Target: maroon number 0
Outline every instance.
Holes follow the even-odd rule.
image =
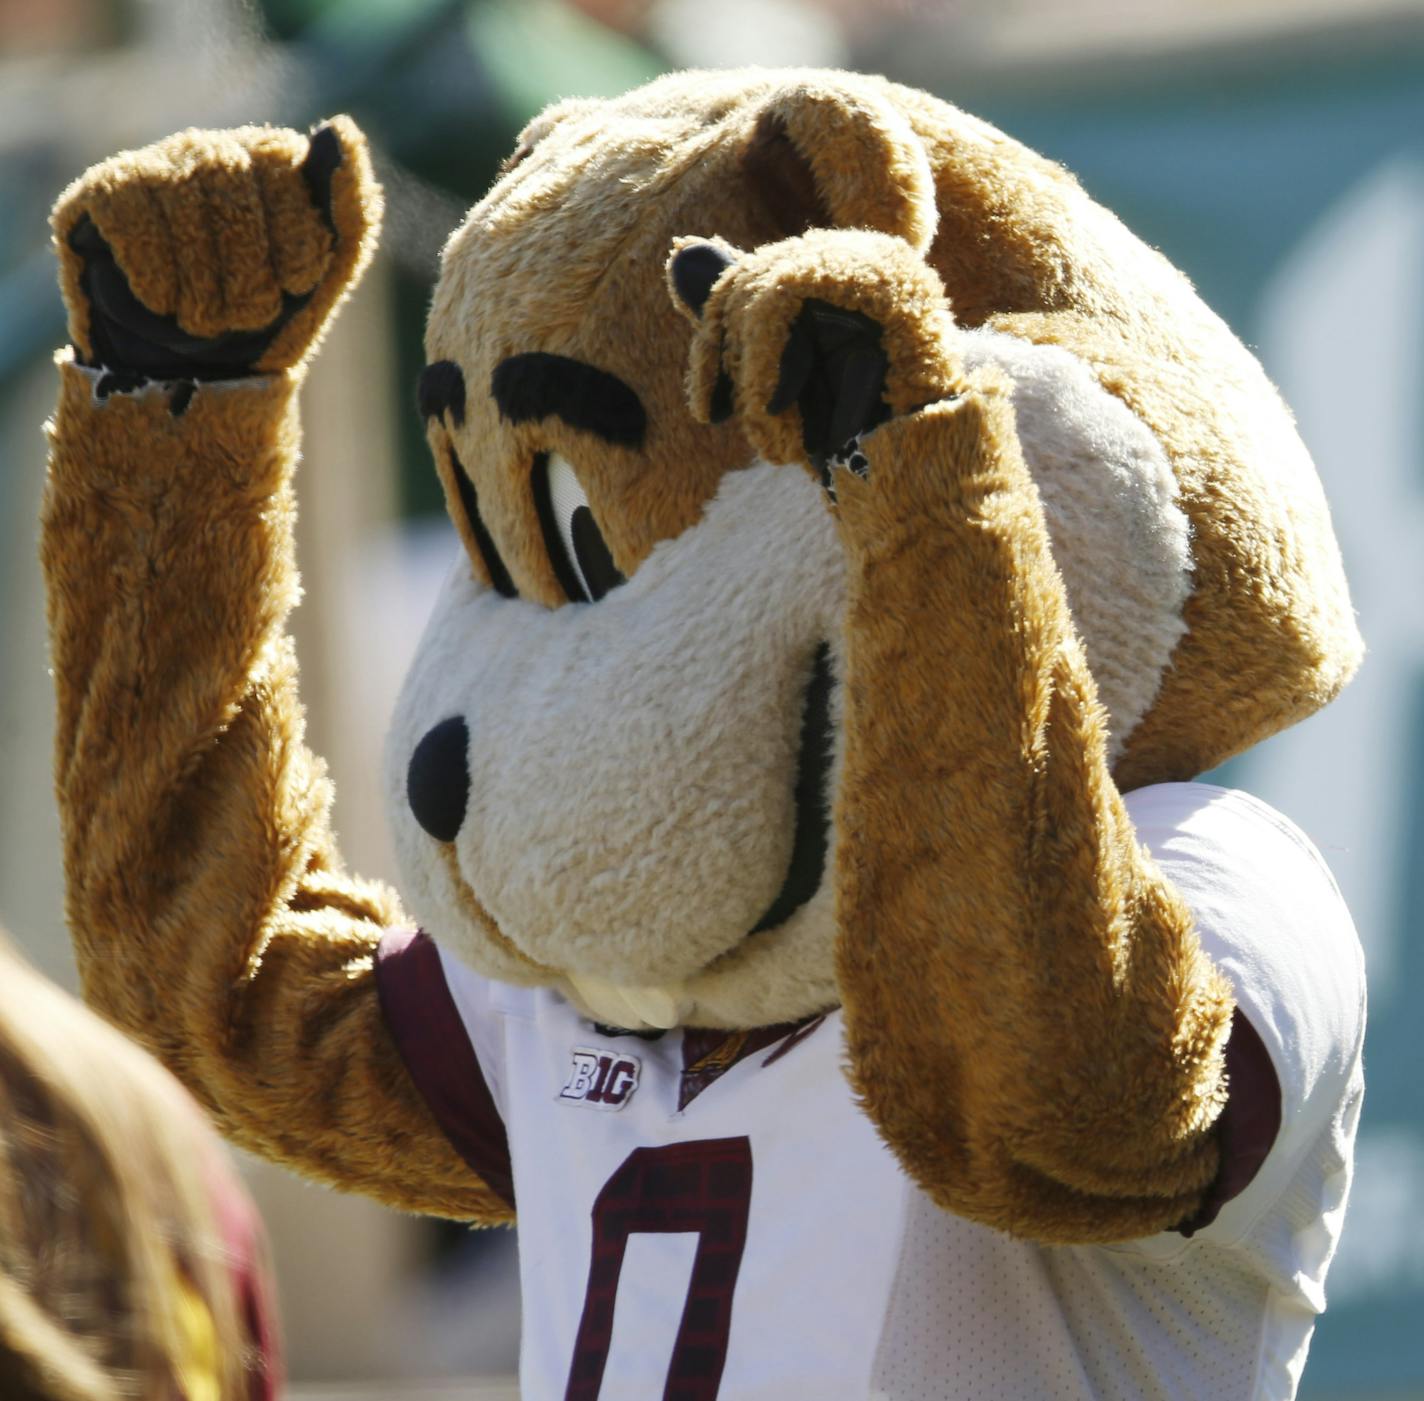
[[[598,1401],[612,1334],[616,1295],[629,1236],[636,1233],[698,1233],[699,1240],[665,1386],[664,1401],[714,1401],[719,1389],[729,1341],[733,1295],[745,1245],[752,1184],[752,1158],[747,1137],[687,1142],[633,1151],[607,1181],[592,1207],[592,1254],[584,1303],[564,1401]]]

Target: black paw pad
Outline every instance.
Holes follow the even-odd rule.
[[[301,172],[314,206],[321,214],[331,233],[336,231],[331,212],[331,192],[333,175],[342,162],[344,153],[337,131],[332,125],[328,124],[320,126],[311,136],[308,152],[301,166]]]
[[[221,380],[247,377],[283,328],[310,300],[313,293],[282,293],[282,309],[269,325],[258,330],[228,331],[204,339],[182,329],[175,316],[156,313],[137,298],[109,246],[86,214],[76,223],[68,243],[83,259],[78,283],[90,305],[90,366],[101,366],[119,378],[106,388],[101,383],[100,396],[112,391],[126,392],[124,377],[146,380]]]
[[[825,475],[834,444],[843,443],[885,421],[890,415],[883,396],[888,361],[879,324],[866,315],[816,299],[807,299],[792,326],[782,353],[778,383],[766,410],[775,415],[795,405],[801,413],[804,445],[808,461]]]

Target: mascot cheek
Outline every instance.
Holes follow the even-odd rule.
[[[480,967],[495,959],[508,977],[508,945],[546,970],[590,973],[634,986],[685,979],[740,943],[775,905],[792,865],[798,825],[796,791],[808,690],[838,643],[844,604],[844,562],[820,490],[800,471],[760,465],[728,476],[698,525],[656,548],[631,581],[598,602],[547,610],[485,591],[461,568],[449,580],[403,691],[388,753],[389,798],[412,903],[422,922]]]

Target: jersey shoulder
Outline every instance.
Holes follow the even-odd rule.
[[[1232,983],[1241,1017],[1264,1048],[1279,1087],[1280,1126],[1262,1163],[1240,1195],[1227,1203],[1203,1237],[1222,1245],[1239,1242],[1283,1212],[1323,1215],[1346,1182],[1363,1083],[1361,1065],[1366,1003],[1363,953],[1350,915],[1328,866],[1310,839],[1286,817],[1251,794],[1202,783],[1158,785],[1133,792],[1125,800],[1140,842],[1190,907],[1203,948]],[[1282,1222],[1282,1241],[1303,1224]]]
[[[476,1004],[487,998],[490,985],[478,975],[447,959],[429,935],[415,930],[391,930],[383,936],[376,957],[376,981],[384,1022],[415,1086],[453,1147],[478,1176],[510,1206],[514,1205],[513,1176],[505,1124],[496,1101],[498,1059],[482,1042],[493,1029]]]

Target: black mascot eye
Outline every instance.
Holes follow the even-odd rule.
[[[614,563],[573,467],[557,453],[541,455],[534,464],[533,480],[534,495],[548,553],[558,581],[571,601],[593,602],[602,598],[612,589],[626,581]]]

